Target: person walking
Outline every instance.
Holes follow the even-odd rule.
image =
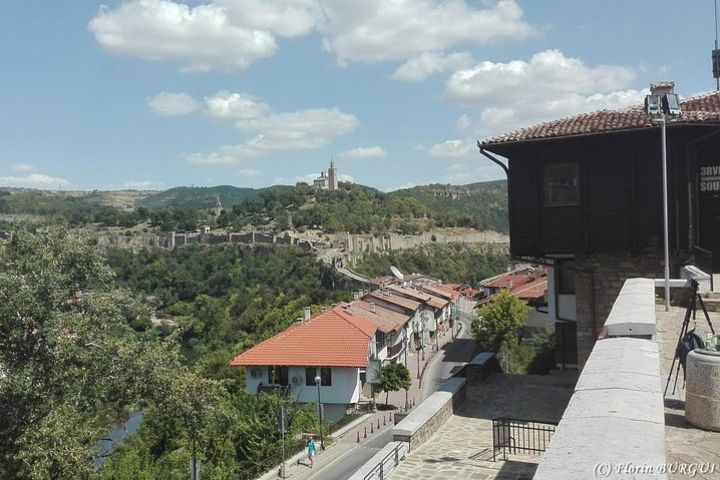
[[[306,446],[308,453],[308,457],[310,464],[310,468],[312,468],[314,463],[314,458],[316,454],[317,450],[316,445],[314,438],[314,436],[310,436],[310,437],[307,442]]]

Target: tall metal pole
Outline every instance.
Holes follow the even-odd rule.
[[[661,117],[661,132],[662,154],[662,169],[663,191],[663,209],[664,231],[664,277],[665,299],[665,307],[666,311],[670,311],[670,297],[669,274],[669,231],[668,208],[667,156],[666,145],[666,119],[664,113]]]
[[[715,17],[715,50],[719,49],[718,48],[718,17],[717,4],[717,0],[714,1]],[[716,90],[720,90],[720,77],[716,77]]]
[[[316,375],[315,380],[317,386],[318,400],[318,414],[319,420],[320,440],[321,450],[325,450],[323,435],[322,422],[322,409],[320,401],[320,389],[321,377]]]

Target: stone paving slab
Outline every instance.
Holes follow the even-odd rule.
[[[669,474],[671,480],[690,478],[701,479],[720,479],[720,433],[701,430],[687,423],[685,419],[685,391],[683,379],[683,372],[681,367],[675,395],[671,394],[675,377],[674,371],[665,402],[665,431],[667,462],[689,465],[711,464],[715,466],[715,473],[705,473],[699,472],[692,476],[678,472]],[[660,348],[662,388],[664,390],[667,377],[673,358],[685,312],[684,308],[672,307],[667,313],[663,305],[656,305],[657,331],[657,340]],[[702,312],[698,309],[696,323],[690,322],[690,330],[695,326],[703,339],[709,328]],[[716,329],[720,334],[720,312],[709,312],[710,319]]]
[[[415,480],[428,478],[437,479],[469,479],[488,480],[492,479],[511,480],[531,479],[537,467],[539,456],[515,456],[504,462],[488,462],[488,453],[492,446],[492,418],[502,416],[558,422],[571,395],[576,378],[575,372],[568,375],[549,376],[545,377],[493,375],[487,383],[468,386],[467,399],[454,414],[429,440],[412,452],[408,456],[391,475],[390,479]]]

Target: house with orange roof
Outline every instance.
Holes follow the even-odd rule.
[[[340,418],[359,401],[369,362],[377,358],[376,341],[377,326],[361,316],[355,315],[341,307],[335,307],[296,324],[236,356],[229,364],[245,369],[246,389],[253,394],[264,391],[283,391],[300,402],[318,402],[318,390],[315,379],[320,376],[320,402],[324,405],[325,417],[332,419]]]
[[[383,363],[401,361],[407,365],[407,355],[413,331],[413,327],[410,321],[411,317],[407,314],[391,310],[375,303],[362,300],[356,300],[344,307],[351,314],[365,319],[377,326],[376,338],[376,344],[377,356]]]
[[[387,289],[373,291],[367,294],[363,299],[367,302],[377,304],[391,310],[409,315],[411,320],[409,325],[413,344],[415,348],[422,348],[431,344],[431,340],[435,338],[437,327],[434,310],[420,301],[400,295],[387,288]]]

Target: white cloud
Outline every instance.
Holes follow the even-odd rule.
[[[331,109],[311,109],[288,113],[273,114],[258,118],[236,122],[236,126],[240,131],[256,135],[242,144],[222,146],[218,151],[207,153],[195,153],[184,156],[188,162],[206,165],[231,165],[259,157],[269,152],[278,151],[313,149],[327,145],[332,138],[344,135],[355,129],[358,123],[357,118],[353,115],[344,113],[336,108]]]
[[[386,191],[390,192],[398,190],[410,189],[418,185],[412,182],[408,182],[408,183],[403,184],[393,187]]]
[[[193,112],[199,108],[199,103],[186,93],[161,92],[147,99],[147,103],[152,113],[158,116],[181,116]]]
[[[471,123],[469,116],[466,114],[462,114],[458,119],[456,122],[456,127],[459,131],[463,131],[470,127]]]
[[[391,78],[395,80],[411,82],[416,82],[424,80],[434,74],[469,67],[472,63],[472,56],[468,52],[454,53],[446,55],[441,53],[425,52],[409,59],[403,64],[392,74]]]
[[[215,0],[217,5],[227,9],[229,16],[239,25],[259,30],[270,31],[279,36],[292,37],[310,33],[315,27],[322,14],[320,4],[315,0],[274,0],[270,1],[256,0]]]
[[[14,163],[16,164],[11,164],[9,168],[12,172],[19,173],[31,173],[36,172],[37,169],[32,165],[24,163]]]
[[[317,32],[321,35],[323,48],[335,55],[338,63],[389,61],[408,61],[395,72],[393,78],[408,81],[419,81],[434,73],[463,67],[470,59],[467,53],[443,53],[457,45],[466,44],[485,45],[508,40],[522,40],[535,34],[535,29],[524,20],[522,10],[515,0],[483,0],[480,7],[467,0],[310,0],[209,0],[193,6],[174,0],[126,0],[116,8],[103,6],[87,26],[99,44],[107,53],[155,61],[173,61],[181,63],[181,71],[194,72],[220,69],[230,71],[244,69],[258,59],[274,55],[278,49],[276,37],[297,37]]]
[[[216,151],[208,153],[195,153],[184,155],[185,160],[190,163],[202,165],[232,165],[258,157],[258,152],[244,145],[224,145]]]
[[[0,186],[8,187],[25,188],[52,189],[61,188],[69,186],[70,182],[65,179],[37,173],[33,173],[26,176],[10,176],[0,177]]]
[[[340,157],[357,159],[362,158],[368,158],[385,157],[387,154],[383,148],[379,146],[374,146],[370,147],[360,147],[343,151],[339,155]]]
[[[166,188],[166,184],[161,181],[128,181],[123,184],[121,189],[136,190],[162,190]]]
[[[606,108],[621,108],[641,102],[645,91],[625,89],[636,77],[642,68],[610,65],[587,66],[580,59],[567,57],[557,50],[546,50],[533,56],[529,62],[514,60],[507,63],[482,62],[474,67],[457,71],[446,82],[445,98],[460,105],[480,108],[480,125],[478,134],[482,136],[500,133],[517,128],[565,116]]]
[[[210,97],[205,98],[206,107],[205,110],[205,115],[216,120],[236,120],[257,118],[268,113],[270,109],[268,105],[260,101],[255,97],[246,93],[232,93],[222,90]]]
[[[474,141],[454,140],[447,140],[447,141],[435,144],[428,149],[428,154],[435,157],[455,157],[466,156],[472,153],[475,147]]]
[[[230,16],[228,8],[212,3],[193,7],[168,0],[130,0],[113,9],[103,5],[95,18],[89,22],[88,27],[104,50],[112,54],[157,61],[170,60],[182,62],[182,71],[209,71],[214,69],[237,70],[245,68],[257,59],[273,55],[277,48],[274,35],[269,31],[257,29],[236,23]]]
[[[310,109],[287,113],[272,114],[260,118],[238,121],[235,125],[242,132],[258,132],[254,139],[247,141],[246,145],[256,151],[307,149],[318,148],[328,144],[330,139],[344,135],[354,130],[358,124],[358,120],[354,115],[341,112],[338,108],[326,109]]]
[[[268,105],[249,94],[221,91],[206,99],[205,115],[209,118],[220,120],[234,121],[237,130],[252,136],[243,143],[222,146],[216,151],[208,153],[192,153],[184,155],[185,160],[191,163],[206,165],[232,165],[256,158],[273,151],[283,151],[313,149],[325,146],[334,138],[350,133],[358,126],[358,119],[353,115],[342,112],[337,107],[329,109],[325,108],[308,109],[283,113],[272,113]]]
[[[432,0],[370,0],[363,2],[352,0],[337,0],[324,3],[325,22],[320,25],[324,48],[336,55],[339,63],[384,61],[389,60],[404,60],[426,52],[442,52],[460,43],[488,44],[503,40],[521,40],[533,34],[533,28],[523,20],[523,11],[514,0],[501,0],[487,8],[479,9],[469,5],[465,0],[444,1]]]
[[[243,177],[255,177],[262,176],[263,173],[259,170],[250,168],[245,168],[247,169],[242,169],[238,170],[237,175]]]
[[[102,186],[100,190],[106,191],[113,190],[151,190],[155,191],[159,190],[163,190],[166,188],[166,184],[161,181],[151,181],[148,180],[144,181],[129,181],[122,184],[111,184]]]

